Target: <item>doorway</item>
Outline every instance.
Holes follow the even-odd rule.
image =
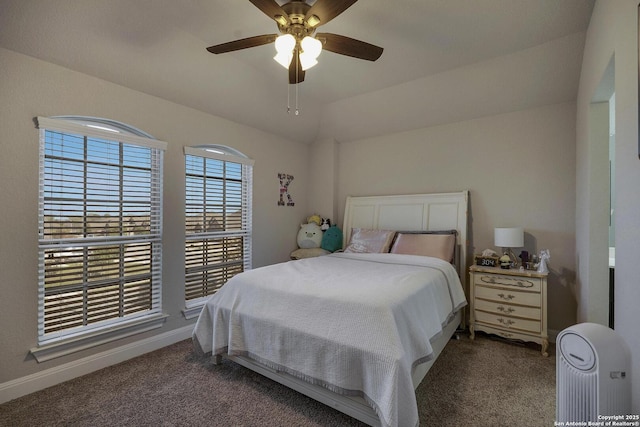
[[[614,312],[613,293],[615,274],[615,184],[613,180],[615,167],[615,58],[612,57],[592,99],[589,115],[589,163],[589,236],[588,289],[584,290],[588,296],[587,321],[611,326]]]

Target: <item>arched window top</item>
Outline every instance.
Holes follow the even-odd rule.
[[[108,119],[84,116],[56,116],[52,117],[36,117],[38,128],[42,129],[115,141],[164,150],[166,150],[168,143],[159,140],[147,133],[134,127],[114,120]]]
[[[211,152],[221,155],[228,155],[240,157],[248,159],[249,157],[240,151],[230,147],[224,145],[214,144],[205,144],[193,146],[193,148],[200,149]]]
[[[235,162],[248,165],[253,165],[254,161],[246,155],[238,150],[224,145],[214,144],[202,144],[199,145],[184,147],[185,154],[211,158],[224,161]]]
[[[51,117],[52,119],[65,120],[88,127],[109,132],[118,133],[122,133],[145,138],[152,139],[156,139],[151,135],[139,129],[121,122],[109,119],[86,116],[73,116],[70,115],[66,116],[57,116]]]

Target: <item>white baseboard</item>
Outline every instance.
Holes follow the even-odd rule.
[[[0,404],[4,403],[17,398],[104,368],[159,349],[191,337],[194,326],[189,325],[184,327],[128,344],[52,368],[0,384]]]

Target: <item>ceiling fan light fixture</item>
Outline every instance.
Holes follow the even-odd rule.
[[[283,53],[278,53],[274,56],[274,60],[284,67],[284,68],[288,69],[292,60],[293,56],[293,53],[289,52],[291,53],[281,52]]]
[[[288,53],[292,52],[296,44],[296,40],[294,36],[290,34],[285,34],[277,37],[275,41],[275,48],[278,53]]]
[[[286,26],[288,22],[286,18],[282,15],[276,15],[275,14],[274,19],[278,24],[282,26]]]
[[[322,50],[322,44],[319,40],[314,38],[310,36],[306,36],[301,40],[301,45],[303,52],[309,55],[315,59],[319,56]]]
[[[301,53],[299,57],[300,59],[300,64],[303,71],[305,71],[314,66],[319,62],[316,59],[309,56],[304,53]]]
[[[312,67],[317,64],[317,58],[322,50],[322,43],[318,40],[309,36],[305,36],[301,42],[302,51],[300,55],[300,61],[302,69],[306,71],[308,69]]]
[[[311,27],[315,27],[320,23],[320,19],[319,17],[315,15],[311,15],[307,20],[307,24]]]
[[[290,34],[286,34],[277,37],[275,41],[275,46],[277,53],[274,57],[274,60],[283,66],[283,67],[288,69],[290,64],[293,57],[293,49],[295,48],[296,42],[295,37]]]
[[[248,37],[207,47],[207,51],[213,54],[220,54],[269,44],[275,41],[277,53],[274,59],[288,70],[288,80],[290,85],[300,83],[305,80],[305,71],[318,63],[317,58],[323,49],[342,55],[375,62],[383,52],[382,48],[356,39],[331,33],[316,33],[317,28],[328,23],[341,14],[358,0],[249,0],[252,4],[277,24],[279,33]]]

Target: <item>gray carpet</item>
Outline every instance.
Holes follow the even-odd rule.
[[[212,365],[208,358],[199,357],[192,350],[191,342],[187,340],[134,359],[0,405],[0,426],[363,426],[359,422],[233,363],[226,361],[220,366]],[[449,343],[417,390],[421,426],[552,426],[555,418],[555,356],[553,351],[548,358],[541,357],[538,346],[507,343],[478,333],[474,342],[465,335]]]

